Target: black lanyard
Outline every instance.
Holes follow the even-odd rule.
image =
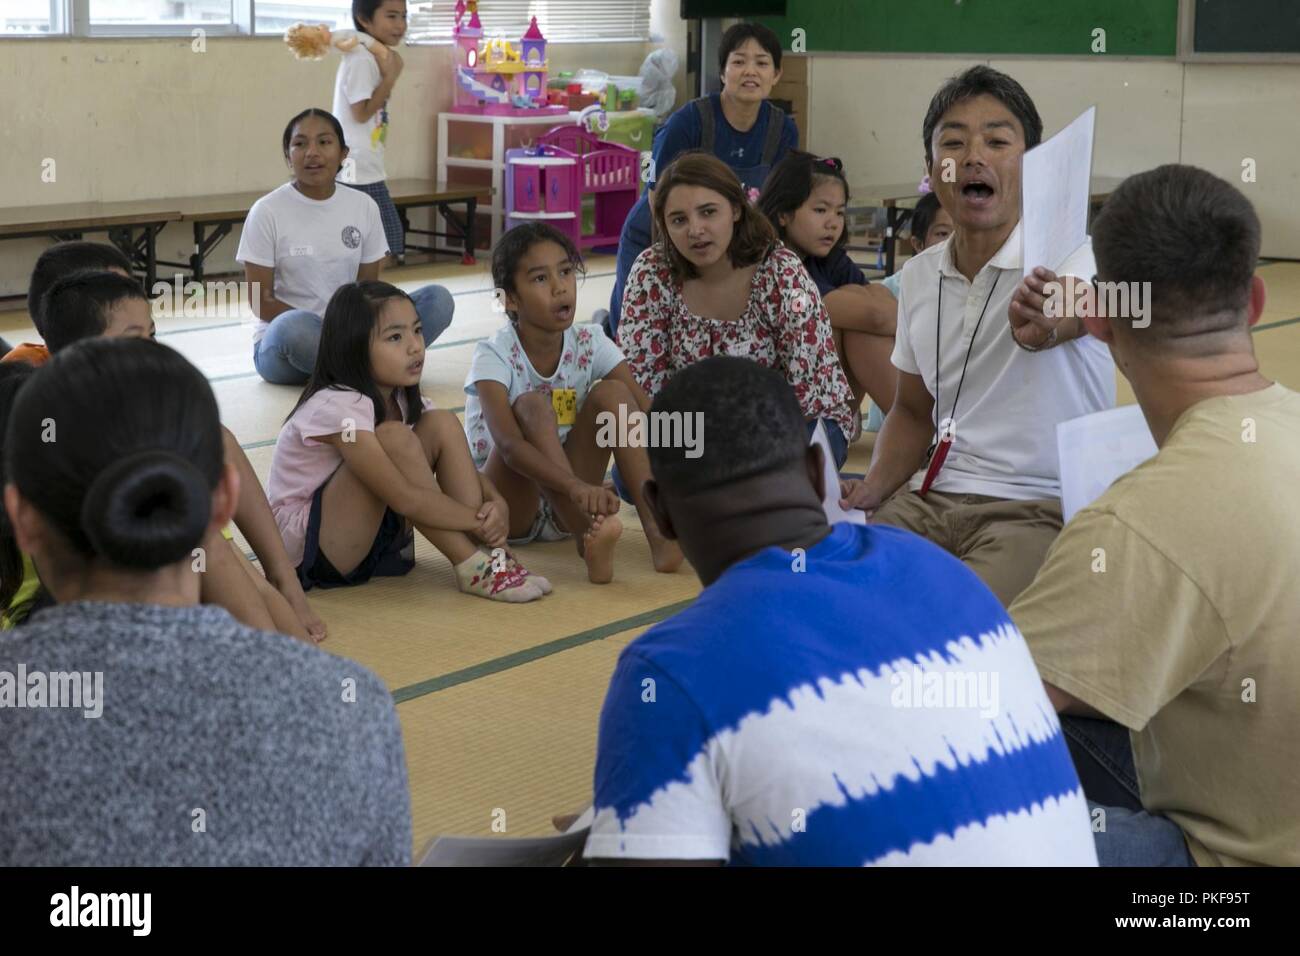
[[[941,438],[939,429],[940,393],[941,374],[940,369],[940,351],[942,320],[942,298],[943,274],[939,271],[938,305],[936,315],[936,376],[934,409],[935,431],[935,438],[927,453],[927,460],[933,453]],[[965,357],[956,395],[954,399],[949,419],[955,427],[956,411],[969,361],[980,327],[1000,277],[1000,270],[995,277],[984,306],[981,312]]]

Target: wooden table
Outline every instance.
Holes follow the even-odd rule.
[[[909,211],[914,208],[921,195],[917,190],[918,182],[882,184],[852,185],[850,191],[850,205],[857,207],[885,207],[887,222],[883,246],[885,255],[885,274],[890,276],[895,270],[895,247],[897,232],[907,220]],[[1121,177],[1093,176],[1090,181],[1090,204],[1094,212],[1125,179]]]

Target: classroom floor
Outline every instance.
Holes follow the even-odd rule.
[[[613,584],[589,585],[570,542],[529,546],[520,553],[527,566],[552,580],[556,593],[537,603],[519,606],[491,603],[456,593],[448,563],[417,535],[417,566],[407,577],[375,580],[357,589],[312,592],[309,596],[331,631],[323,648],[372,668],[387,684],[397,701],[408,757],[416,853],[438,834],[489,836],[504,810],[506,836],[548,834],[552,814],[579,809],[589,801],[598,716],[609,676],[622,646],[696,596],[699,584],[687,565],[675,575],[655,574],[635,511],[625,505],[621,516],[625,526]],[[265,384],[252,369],[250,317],[207,315],[159,320],[159,339],[179,350],[208,375],[219,401],[224,423],[237,435],[265,484],[275,438],[300,389]],[[410,290],[432,280],[445,284],[457,299],[455,322],[432,347],[422,382],[423,391],[440,407],[462,411],[464,379],[475,343],[491,334],[505,318],[492,311],[492,286],[485,256],[476,266],[442,263],[394,269],[384,277]],[[1274,263],[1260,267],[1270,298],[1255,339],[1264,374],[1300,390],[1300,263]],[[613,276],[613,258],[593,256],[579,294],[578,315],[586,316],[607,303]],[[14,343],[35,340],[26,312],[0,313],[0,334]],[[846,471],[865,472],[872,435],[852,447]],[[1120,401],[1132,402],[1132,393],[1120,378]]]

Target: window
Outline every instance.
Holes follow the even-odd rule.
[[[211,35],[280,36],[295,23],[323,23],[334,29],[352,27],[351,0],[0,0],[0,38],[27,36],[102,36],[106,37],[184,35],[200,27]],[[553,42],[643,42],[650,39],[650,0],[481,0],[480,16],[485,36],[519,40],[534,15],[545,37]],[[445,43],[451,41],[456,0],[408,0],[408,42]]]
[[[530,17],[536,16],[541,30],[549,42],[581,42],[646,41],[650,35],[650,0],[491,0],[482,4],[479,13],[485,36],[511,38],[518,38],[528,29]],[[455,16],[456,0],[408,0],[408,42],[442,42],[451,40]]]
[[[61,15],[62,5],[55,0],[0,0],[0,36],[41,36],[62,33]]]
[[[255,32],[262,35],[275,34],[282,35],[289,27],[298,22],[313,24],[324,23],[333,29],[354,27],[351,16],[351,0],[258,0],[255,7]]]
[[[233,0],[89,0],[89,21],[92,28],[105,27],[117,32],[137,27],[194,26],[231,26],[233,22]]]

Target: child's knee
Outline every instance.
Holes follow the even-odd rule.
[[[417,425],[417,430],[424,430],[442,436],[454,433],[462,434],[463,430],[459,420],[454,413],[444,409],[435,409],[424,412]]]
[[[634,399],[632,393],[625,383],[612,379],[604,379],[595,385],[588,394],[587,401],[596,403],[596,408],[612,410],[622,405],[634,404]]]
[[[549,429],[553,431],[558,428],[558,420],[549,394],[538,392],[528,392],[515,399],[512,409],[521,429],[527,433],[531,430]]]
[[[408,426],[399,421],[386,421],[375,426],[374,435],[382,447],[391,454],[397,451],[409,450],[413,444],[418,446],[419,440]]]

